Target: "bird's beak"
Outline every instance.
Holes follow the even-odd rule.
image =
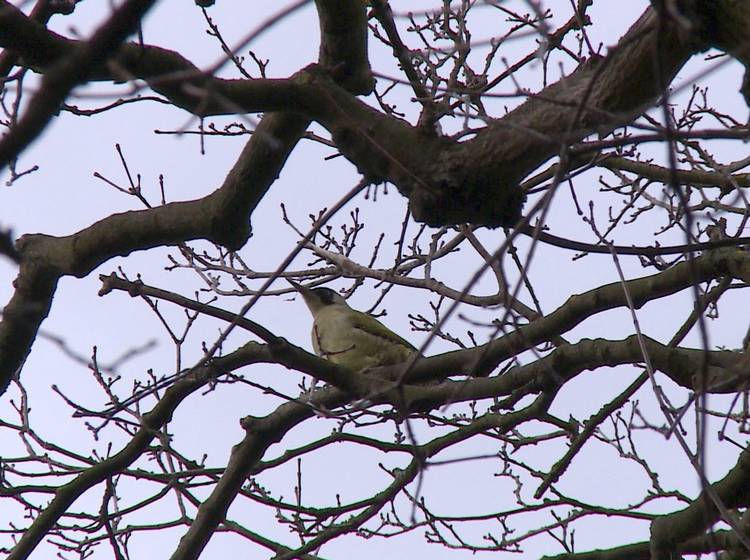
[[[311,291],[300,284],[288,278],[284,279],[297,291],[301,293],[304,293],[305,291],[309,292]]]
[[[287,278],[286,277],[287,282],[301,295],[308,306],[310,305],[309,302],[314,299],[314,297],[311,290],[302,285]]]

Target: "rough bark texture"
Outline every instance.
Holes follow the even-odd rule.
[[[203,72],[177,52],[129,43],[116,48],[130,24],[98,43],[66,39],[0,0],[0,43],[16,61],[48,76],[41,93],[47,96],[28,132],[0,145],[0,162],[11,158],[37,135],[73,86],[85,80],[121,81],[139,77],[177,106],[198,115],[265,112],[261,122],[221,187],[202,199],[112,215],[70,236],[26,235],[17,243],[19,270],[14,292],[0,322],[0,392],[4,391],[25,360],[41,324],[50,310],[58,280],[64,276],[82,277],[113,257],[201,238],[236,250],[248,240],[252,213],[273,184],[297,142],[313,119],[329,131],[337,148],[370,182],[389,181],[410,201],[413,217],[432,225],[512,226],[520,219],[525,196],[518,184],[535,168],[591,134],[607,132],[634,119],[653,104],[686,61],[697,52],[714,45],[750,67],[750,3],[730,0],[655,2],[606,56],[590,59],[566,77],[535,94],[515,110],[493,120],[471,138],[459,142],[379,111],[356,97],[374,90],[367,52],[367,15],[363,1],[315,0],[322,37],[318,62],[286,79],[227,80]],[[713,249],[651,276],[600,287],[572,297],[556,310],[483,345],[421,360],[405,374],[403,368],[382,368],[366,376],[345,371],[280,340],[248,346],[190,371],[192,376],[170,388],[124,449],[57,490],[48,510],[38,516],[10,558],[26,558],[77,497],[133,462],[143,452],[183,398],[223,372],[263,360],[282,364],[336,386],[310,394],[314,406],[333,407],[356,398],[390,404],[403,413],[482,398],[493,398],[505,405],[425,445],[408,448],[415,458],[383,494],[384,501],[419,473],[424,460],[454,442],[494,427],[502,435],[524,419],[544,415],[559,386],[588,369],[641,362],[646,349],[654,368],[681,386],[697,392],[735,392],[748,389],[745,353],[676,348],[638,334],[618,341],[599,339],[565,343],[529,364],[516,365],[500,376],[479,379],[504,361],[545,342],[556,340],[594,314],[615,308],[640,307],[653,300],[716,279],[750,282],[750,253],[736,248]],[[270,446],[315,412],[307,405],[291,401],[265,417],[244,419],[245,435],[175,552],[174,558],[197,558],[226,516],[229,507]],[[722,515],[715,496],[727,507],[748,507],[750,472],[747,450],[731,472],[688,507],[653,524],[650,557],[657,559],[707,546],[698,536]],[[334,524],[297,551],[278,550],[280,557],[310,552],[340,527]],[[647,544],[609,550],[608,558],[649,556]],[[522,410],[506,412],[529,394],[537,399]],[[464,373],[466,381],[420,385]],[[79,73],[60,79],[61,69],[76,63]],[[357,515],[375,515],[383,501]],[[743,93],[750,99],[747,73]],[[697,373],[697,362],[706,363],[706,369]],[[672,17],[676,8],[684,17]]]
[[[333,29],[352,14],[337,7],[328,11],[320,10],[324,41],[321,51],[322,68],[336,79],[344,80],[338,85],[313,67],[288,80],[224,80],[205,75],[181,55],[155,47],[125,45],[115,57],[122,73],[142,78],[177,105],[201,115],[244,111],[297,110],[328,128],[342,153],[373,181],[389,180],[411,201],[414,217],[431,225],[470,223],[494,227],[513,225],[519,217],[524,197],[518,186],[520,180],[563,148],[597,132],[605,132],[629,121],[656,102],[663,84],[668,84],[688,58],[709,44],[669,18],[659,19],[656,10],[648,9],[605,58],[591,59],[567,77],[534,94],[523,105],[491,123],[471,140],[457,142],[436,136],[373,109],[352,95],[372,89],[362,38],[349,29],[342,35]],[[76,43],[55,35],[9,7],[0,12],[0,45],[18,52],[29,63],[42,71]],[[696,3],[697,13],[744,22],[750,11],[745,4],[727,1],[714,4]],[[713,32],[712,42],[741,58],[749,42],[733,25],[724,33]],[[118,78],[106,66],[92,74],[98,79]],[[338,49],[340,63],[334,64],[333,50]]]

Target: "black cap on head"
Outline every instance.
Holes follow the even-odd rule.
[[[331,305],[338,299],[341,297],[334,291],[328,288],[322,287],[324,288],[317,288],[312,291],[320,300],[324,305]]]

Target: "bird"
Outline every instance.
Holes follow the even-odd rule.
[[[340,294],[331,289],[325,287],[310,289],[290,280],[288,280],[301,295],[313,317],[313,324],[311,333],[313,349],[318,356],[358,372],[371,368],[405,362],[418,354],[417,348],[389,329],[372,316],[352,308]]]

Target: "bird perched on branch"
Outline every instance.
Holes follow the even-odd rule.
[[[369,368],[395,364],[407,361],[417,353],[416,348],[371,316],[351,308],[340,294],[328,288],[309,289],[295,282],[288,281],[301,294],[313,317],[312,342],[315,353],[319,356],[356,371],[360,371]]]

